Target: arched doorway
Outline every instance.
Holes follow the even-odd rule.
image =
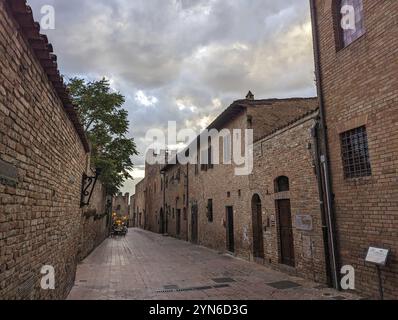
[[[265,255],[264,254],[264,241],[263,234],[262,211],[262,205],[261,200],[258,194],[255,194],[252,199],[252,216],[253,238],[253,252],[254,258],[264,259]]]

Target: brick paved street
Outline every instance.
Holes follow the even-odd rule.
[[[217,299],[221,300],[244,299],[264,300],[273,299],[349,299],[353,296],[321,287],[317,284],[283,274],[253,263],[247,262],[178,240],[136,229],[130,229],[127,238],[108,239],[87,258],[78,268],[75,286],[68,299],[98,300],[107,299],[174,300],[208,300]],[[289,281],[293,283],[279,283],[290,286],[296,284],[297,288],[277,289],[270,285],[282,281]]]

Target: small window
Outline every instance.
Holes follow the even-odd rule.
[[[342,49],[346,47],[359,38],[365,34],[364,13],[363,0],[335,0],[335,10],[339,10],[337,11],[335,16],[338,18],[335,24],[338,31],[337,34],[338,49]]]
[[[214,168],[213,153],[212,144],[212,140],[213,139],[209,138],[208,143],[208,169],[212,169]]]
[[[213,200],[211,199],[208,200],[207,211],[207,217],[209,222],[213,222]]]
[[[231,134],[230,136],[229,134],[225,136],[223,142],[223,156],[224,164],[229,164],[231,163],[232,155],[231,138]]]
[[[201,167],[201,171],[207,171],[208,169],[208,150],[206,149],[204,150],[202,150],[200,159]]]
[[[275,192],[277,193],[282,192],[286,192],[290,190],[289,178],[285,176],[280,176],[282,177],[278,177],[275,181]]]
[[[372,172],[369,153],[368,142],[366,127],[362,126],[353,130],[348,131],[341,134],[341,138],[342,158],[345,178],[348,179],[371,176]]]

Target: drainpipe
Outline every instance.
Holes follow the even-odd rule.
[[[311,15],[312,21],[313,34],[315,69],[317,80],[317,91],[319,100],[320,118],[320,125],[319,127],[321,144],[323,144],[324,154],[320,154],[320,160],[322,167],[322,187],[325,192],[322,201],[325,202],[325,210],[328,235],[328,244],[329,248],[328,253],[330,260],[330,270],[331,268],[333,287],[336,289],[340,289],[338,272],[337,251],[335,228],[334,210],[333,203],[332,185],[330,172],[329,157],[329,151],[327,135],[327,128],[325,118],[325,110],[323,90],[322,91],[323,85],[320,60],[318,20],[317,18],[316,5],[316,0],[310,0]]]
[[[325,197],[324,190],[322,181],[322,169],[320,160],[321,154],[320,155],[319,134],[319,117],[315,120],[316,122],[311,129],[311,135],[313,140],[313,144],[315,157],[315,165],[316,175],[318,183],[318,192],[320,200],[321,219],[322,225],[322,231],[324,247],[327,282],[328,286],[332,287],[333,285],[332,279],[333,279],[331,264],[330,253],[330,245],[328,228],[327,217],[327,213],[325,209],[325,203],[324,199]]]
[[[187,166],[186,181],[186,203],[184,204],[185,208],[186,220],[186,240],[188,243],[189,239],[189,221],[188,217],[189,203],[189,163],[185,166]]]

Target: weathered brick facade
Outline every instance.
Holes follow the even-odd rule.
[[[129,216],[130,208],[130,195],[131,194],[127,193],[124,195],[121,193],[117,194],[119,195],[113,197],[112,208],[112,213],[116,213],[118,216],[123,217],[127,217]]]
[[[145,229],[153,232],[160,232],[160,219],[161,209],[163,206],[163,194],[161,178],[161,170],[163,165],[155,163],[156,164],[149,164],[147,160],[145,170],[146,177],[145,182],[145,212],[143,216],[143,223]],[[147,158],[153,154],[153,151],[148,151]]]
[[[315,155],[313,148],[313,138],[310,133],[316,122],[317,112],[309,115],[287,127],[282,128],[276,132],[256,142],[254,146],[254,171],[250,178],[250,189],[254,198],[252,203],[251,244],[255,243],[254,236],[257,232],[263,233],[264,249],[258,256],[263,257],[266,264],[270,264],[274,267],[322,283],[326,283],[327,279],[321,214],[319,201],[318,184],[314,165]],[[291,209],[291,221],[293,249],[292,256],[294,262],[292,266],[286,266],[283,262],[282,238],[281,219],[278,207],[278,201],[289,201]],[[280,177],[288,177],[288,191],[277,191],[277,182]],[[261,222],[256,219],[257,205],[261,206]],[[262,226],[255,226],[256,222]]]
[[[154,215],[160,226],[159,230],[149,229],[156,232],[162,232],[181,239],[197,243],[222,252],[232,251],[237,256],[262,263],[321,282],[326,283],[326,270],[324,253],[321,217],[314,162],[310,129],[316,120],[317,99],[272,99],[268,100],[239,100],[227,108],[207,129],[225,129],[232,133],[232,129],[254,129],[255,147],[256,152],[254,172],[250,175],[236,175],[236,166],[224,164],[224,144],[220,142],[219,158],[222,163],[204,166],[194,164],[184,165],[171,163],[165,166],[162,171],[147,168],[145,182],[136,188],[136,205],[139,198],[146,203],[156,203],[160,210],[147,210],[148,216]],[[291,199],[292,218],[310,218],[311,228],[303,231],[293,227],[296,264],[293,268],[281,267],[279,244],[279,232],[275,209],[276,197]],[[263,235],[264,256],[259,259],[254,253],[253,242],[252,198],[258,194],[263,204],[261,230],[266,229]],[[291,178],[291,192],[276,195],[273,189],[274,180],[281,175],[286,175]],[[227,208],[233,208],[233,248],[229,246]],[[148,194],[148,187],[154,190],[153,181],[160,180],[160,191],[155,198],[152,191]],[[159,213],[164,208],[163,226]],[[161,202],[159,196],[163,196],[164,202]]]
[[[184,165],[176,164],[174,165],[170,165],[165,168],[165,173],[164,177],[165,181],[164,186],[165,190],[164,197],[164,201],[165,213],[163,219],[164,226],[163,227],[163,232],[180,239],[188,240],[188,190],[187,188],[188,178],[187,174],[188,166]]]
[[[216,164],[213,168],[203,171],[199,165],[197,172],[195,166],[189,166],[189,200],[190,206],[189,225],[192,225],[192,205],[198,208],[198,243],[223,252],[227,251],[227,224],[226,213],[227,207],[233,208],[234,224],[233,228],[234,238],[234,253],[246,259],[252,259],[251,226],[251,200],[253,196],[250,186],[250,180],[248,175],[239,176],[235,174],[235,165]],[[219,117],[210,125],[209,129],[227,129],[232,133],[232,129],[253,129],[255,139],[270,134],[280,126],[287,125],[317,107],[316,99],[289,99],[281,100],[272,99],[268,100],[244,100],[235,102]],[[209,199],[212,203],[212,219],[207,218]],[[220,159],[223,159],[223,144],[220,144]],[[246,151],[242,147],[242,152]]]
[[[145,228],[145,217],[146,209],[145,211],[146,201],[145,202],[146,194],[146,179],[144,179],[138,183],[135,188],[135,216],[136,220],[135,222],[135,226],[141,228]]]
[[[69,99],[63,96],[64,87],[54,87],[59,78],[50,79],[49,70],[44,70],[43,61],[38,59],[38,51],[33,50],[33,43],[38,46],[44,45],[43,55],[48,55],[48,49],[43,36],[39,37],[30,9],[25,7],[25,1],[10,1],[0,0],[0,164],[2,171],[0,182],[0,299],[61,299],[66,297],[74,283],[76,264],[105,237],[104,217],[86,217],[94,207],[81,209],[80,205],[83,173],[88,172],[88,146],[77,120],[76,112],[64,103]],[[55,290],[44,291],[40,288],[41,268],[48,264],[55,268]],[[24,21],[23,27],[16,19],[16,11],[20,12],[18,18]]]
[[[398,1],[383,1],[363,0],[364,34],[346,47],[342,47],[337,38],[341,33],[338,1],[314,0],[312,4],[315,11],[313,18],[316,44],[319,48],[319,60],[317,66],[319,70],[318,84],[324,105],[324,119],[327,129],[327,138],[336,224],[339,266],[352,265],[356,272],[356,288],[359,293],[376,298],[379,296],[376,267],[365,262],[366,253],[370,246],[391,249],[391,256],[388,266],[382,270],[386,298],[398,298],[398,124]],[[361,127],[366,128],[370,160],[371,174],[363,177],[348,178],[343,171],[341,134]]]

